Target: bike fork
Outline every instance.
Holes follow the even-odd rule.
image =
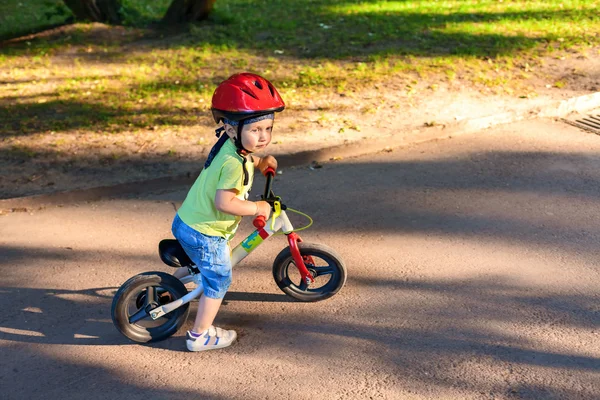
[[[302,240],[296,232],[292,232],[287,235],[288,241],[292,256],[302,278],[302,281],[306,283],[307,285],[314,282],[314,279],[312,275],[308,270],[304,262],[304,260],[300,252],[298,245],[299,242],[302,242]]]

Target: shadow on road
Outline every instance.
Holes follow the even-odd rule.
[[[461,368],[468,367],[475,357],[492,370],[510,368],[517,376],[534,367],[556,370],[578,371],[582,374],[597,374],[600,370],[600,358],[556,350],[541,350],[538,343],[517,333],[545,328],[569,332],[573,329],[594,330],[600,326],[600,316],[596,310],[597,299],[592,296],[555,293],[538,294],[525,287],[492,277],[453,281],[384,279],[358,275],[350,276],[344,296],[361,293],[355,301],[306,304],[294,302],[280,294],[229,292],[218,319],[226,325],[235,326],[241,337],[231,351],[239,355],[253,350],[255,341],[260,339],[261,352],[289,352],[329,363],[336,368],[342,354],[347,368],[357,367],[366,359],[376,363],[382,371],[428,387],[480,387],[484,390],[506,390],[503,385],[489,382],[489,370],[474,381],[461,375]],[[6,379],[22,383],[18,362],[24,351],[23,344],[94,346],[137,346],[119,334],[113,326],[110,317],[110,306],[116,287],[90,288],[79,290],[1,287],[0,299],[5,311],[0,319],[0,341],[11,344],[4,347],[2,361]],[[115,371],[60,358],[61,370],[78,370],[74,384],[93,375],[95,384],[103,383],[126,391],[138,388],[122,380]],[[548,384],[537,387],[522,383],[511,388],[523,398],[537,398],[541,395],[564,397],[593,395],[592,386],[576,391]],[[185,354],[184,342],[180,331],[177,336],[145,347]],[[241,312],[230,306],[236,302],[264,302],[264,312]],[[38,368],[53,368],[58,360],[49,355],[36,354]],[[270,304],[281,303],[282,314],[273,313]],[[164,395],[180,396],[181,392],[165,390]],[[237,279],[244,279],[244,270],[239,270]],[[507,327],[513,327],[515,335],[507,333]]]
[[[2,351],[2,358],[0,364],[3,368],[0,380],[3,384],[3,400],[19,400],[25,397],[32,400],[45,399],[78,400],[82,398],[93,399],[106,399],[112,392],[116,398],[133,400],[154,399],[205,399],[225,400],[230,398],[211,391],[207,391],[199,388],[180,389],[172,387],[151,385],[154,382],[161,381],[161,369],[150,368],[145,365],[139,367],[147,370],[145,378],[132,378],[115,370],[114,364],[109,366],[90,362],[84,358],[48,355],[31,346],[3,346]],[[52,372],[60,372],[54,378],[51,384],[44,385],[37,382]],[[21,365],[22,359],[35,359],[35,366],[28,368]]]
[[[7,311],[0,320],[0,340],[24,343],[91,345],[116,345],[135,344],[119,334],[112,323],[110,312],[113,297],[119,287],[94,288],[81,290],[65,290],[53,289],[0,287],[0,302],[14,306],[11,310]],[[265,293],[239,292],[227,292],[223,305],[225,311],[231,302],[271,302],[286,303],[294,301],[285,295]],[[195,314],[191,313],[190,322]],[[180,345],[178,350],[185,350]],[[153,344],[157,347],[165,346]]]
[[[407,352],[429,352],[432,347],[454,357],[474,350],[509,362],[593,370],[600,370],[600,359],[556,353],[548,353],[525,349],[530,343],[476,328],[481,321],[515,325],[519,328],[541,324],[550,327],[568,327],[594,330],[600,326],[600,314],[596,311],[597,299],[591,296],[532,293],[529,288],[510,284],[499,279],[486,278],[463,281],[404,280],[382,279],[350,276],[348,286],[369,296],[378,293],[387,299],[382,307],[360,302],[354,312],[357,318],[370,316],[370,320],[350,322],[351,306],[336,316],[331,310],[331,304],[324,308],[324,303],[299,303],[282,294],[234,292],[227,293],[222,316],[224,320],[248,322],[250,327],[257,328],[276,336],[278,331],[285,330],[295,338],[307,333],[326,335],[322,347],[314,343],[306,344],[304,351],[319,353],[326,348],[326,342],[338,336],[354,337],[397,350],[398,354],[382,353],[381,357],[394,364]],[[131,344],[114,329],[110,317],[110,305],[117,287],[92,288],[77,290],[1,287],[0,300],[7,310],[0,321],[0,340],[28,343],[92,345],[116,345]],[[235,302],[264,302],[289,303],[284,327],[269,324],[270,316],[233,313],[228,306]],[[443,326],[442,330],[431,331],[426,327],[432,318]],[[401,302],[406,298],[422,298],[426,301],[418,305]],[[320,310],[319,315],[306,315],[303,309]],[[436,297],[444,295],[444,307],[438,307]],[[531,312],[539,317],[537,321],[526,320]],[[274,339],[273,346],[287,344]],[[402,330],[395,327],[403,319]]]
[[[335,370],[362,370],[367,362],[393,383],[406,382],[434,388],[462,388],[477,394],[492,392],[523,398],[596,398],[598,393],[594,385],[600,370],[600,357],[588,350],[577,351],[569,344],[575,339],[585,349],[593,348],[600,323],[597,294],[516,280],[490,273],[477,259],[469,261],[476,274],[438,278],[408,271],[405,279],[385,276],[402,270],[404,265],[385,254],[373,254],[373,258],[389,258],[388,271],[378,264],[369,270],[367,255],[385,248],[374,244],[386,235],[456,240],[515,244],[525,254],[544,251],[551,257],[575,257],[580,264],[571,271],[571,278],[582,270],[594,273],[597,263],[600,158],[595,152],[583,153],[487,151],[438,160],[414,159],[400,162],[334,163],[315,170],[289,169],[276,179],[274,189],[288,205],[306,212],[317,221],[311,236],[337,235],[348,241],[347,255],[354,260],[345,289],[326,303],[304,304],[288,301],[283,294],[231,292],[218,318],[241,331],[239,342],[222,358],[249,354],[259,347],[261,353],[286,354],[323,363]],[[0,299],[5,311],[0,319],[0,340],[18,348],[21,344],[120,345],[128,343],[111,325],[109,310],[114,287],[73,290],[26,288],[27,276],[20,277],[13,272],[20,265],[27,273],[28,259],[37,264],[90,260],[90,254],[68,249],[18,249],[6,246],[0,249],[5,258],[0,263],[0,273],[16,284],[0,288]],[[148,256],[134,256],[99,250],[92,255],[96,261],[111,257],[129,258],[127,266],[148,260]],[[182,337],[176,336],[152,347],[172,350],[174,355],[184,351]],[[238,281],[258,271],[259,263],[251,260],[237,274]],[[160,194],[160,202],[180,202],[185,192]],[[237,303],[260,302],[260,308],[239,308]],[[118,265],[112,271],[122,277],[131,271]],[[535,381],[536,372],[550,371],[545,380]],[[114,385],[122,384],[109,373],[106,378]],[[18,372],[7,372],[5,379],[17,379]],[[460,254],[450,254],[458,262],[464,262]],[[255,192],[260,194],[262,182],[256,182]],[[426,258],[425,250],[418,250],[419,258]],[[48,355],[43,362],[52,365],[53,359]],[[562,374],[555,380],[549,378],[553,372]],[[13,348],[7,352],[16,360]],[[544,259],[539,270],[544,274]],[[388,255],[397,255],[394,247]]]

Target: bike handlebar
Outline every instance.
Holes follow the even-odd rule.
[[[264,216],[260,215],[253,220],[253,224],[256,228],[260,229],[265,227],[266,225],[266,219]]]
[[[273,180],[275,173],[275,169],[268,167],[264,172],[266,179],[265,191],[264,194],[263,199],[267,199],[271,197],[271,189]]]
[[[265,200],[274,197],[274,195],[271,188],[272,188],[273,179],[275,175],[275,168],[270,167],[265,170],[263,174],[265,175],[266,179],[265,191],[264,193],[263,200]],[[264,216],[260,215],[253,220],[253,224],[255,227],[260,229],[266,227],[266,219]]]
[[[264,174],[265,176],[270,175],[275,175],[276,172],[274,168],[270,167],[269,166],[266,170],[265,168]]]

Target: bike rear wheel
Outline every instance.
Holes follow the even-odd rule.
[[[294,261],[289,247],[282,250],[276,258],[273,265],[273,276],[279,288],[288,295],[298,300],[306,302],[314,302],[328,299],[337,293],[344,285],[346,281],[346,268],[340,256],[332,249],[324,245],[300,242],[298,246],[307,268],[315,280],[310,285],[303,281]]]
[[[124,283],[114,296],[111,311],[111,316],[114,324],[120,332],[134,342],[143,343],[163,340],[174,334],[183,324],[186,320],[189,312],[189,303],[184,304],[175,310],[155,320],[151,319],[148,312],[152,309],[178,299],[187,294],[187,289],[179,280],[171,275],[161,272],[148,272],[134,276]]]

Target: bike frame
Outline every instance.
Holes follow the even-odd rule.
[[[273,223],[273,216],[267,221],[265,226],[254,231],[234,248],[231,253],[231,261],[232,267],[237,265],[261,244],[265,240],[272,236],[280,230],[287,236],[288,241],[293,259],[302,277],[303,281],[309,284],[314,281],[313,277],[307,268],[298,247],[298,242],[302,241],[300,237],[294,232],[294,229],[285,211],[282,209],[280,215],[276,217]],[[179,299],[154,309],[150,311],[150,317],[155,320],[200,296],[203,291],[203,287],[201,283],[196,282],[198,286],[186,295]],[[181,282],[185,284],[195,282],[194,274],[190,274],[180,278]]]

